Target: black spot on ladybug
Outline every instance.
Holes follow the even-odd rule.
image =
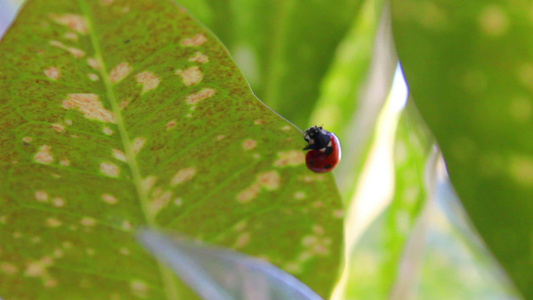
[[[326,156],[330,155],[333,151],[333,147],[326,147],[325,154]]]
[[[312,165],[314,165],[316,163],[313,161],[308,162]]]
[[[328,169],[332,168],[332,165],[327,165],[323,168]]]

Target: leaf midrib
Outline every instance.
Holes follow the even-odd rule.
[[[132,173],[132,180],[138,195],[139,200],[146,224],[151,228],[157,228],[154,218],[150,215],[148,207],[149,205],[148,190],[144,187],[141,174],[136,160],[131,141],[127,132],[125,126],[117,99],[113,89],[113,85],[107,71],[108,69],[102,55],[97,37],[93,28],[92,20],[89,8],[84,0],[78,0],[80,8],[87,24],[88,32],[94,52],[94,56],[100,65],[99,72],[106,90],[106,94],[111,106],[112,113],[116,124],[119,130],[119,133],[126,157],[126,161]],[[175,285],[172,271],[158,261],[157,262],[167,298],[168,299],[179,299],[177,286]]]

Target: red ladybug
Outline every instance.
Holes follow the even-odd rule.
[[[304,138],[308,145],[302,150],[310,150],[306,155],[306,165],[311,170],[318,173],[324,173],[333,170],[339,162],[341,158],[341,147],[340,142],[336,135],[318,126],[314,126],[304,131]]]

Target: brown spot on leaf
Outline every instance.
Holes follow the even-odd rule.
[[[63,207],[65,203],[64,199],[60,198],[61,197],[57,197],[53,199],[53,203],[55,207]]]
[[[34,156],[34,160],[39,163],[45,164],[49,164],[53,162],[54,158],[51,152],[51,146],[47,145],[42,145],[39,149],[39,150]]]
[[[249,242],[251,238],[251,236],[249,232],[246,232],[242,233],[238,236],[233,248],[242,248],[246,246]]]
[[[62,102],[62,106],[67,109],[78,109],[83,113],[86,118],[99,120],[105,122],[114,122],[114,120],[111,112],[103,107],[99,99],[98,95],[94,94],[68,94],[68,98]]]
[[[246,139],[248,140],[243,141],[242,146],[244,150],[250,150],[256,147],[257,143],[255,140],[251,139]]]
[[[112,135],[113,134],[113,130],[108,127],[104,127],[102,130],[104,134],[108,135]]]
[[[105,162],[100,164],[100,171],[104,174],[111,177],[116,177],[118,176],[120,171],[117,165],[114,164],[109,162]]]
[[[150,203],[149,210],[150,215],[154,216],[162,209],[167,206],[170,201],[172,197],[172,191],[164,191],[164,190],[160,188],[156,188],[152,194],[152,198]]]
[[[37,201],[42,202],[46,202],[48,199],[48,195],[45,191],[41,190],[39,190],[35,192],[35,197]]]
[[[66,158],[63,158],[60,160],[60,164],[63,166],[69,166],[71,162],[70,161],[70,160]]]
[[[274,163],[274,166],[279,167],[292,166],[296,166],[304,163],[305,159],[304,151],[294,150],[284,152],[280,152],[277,154],[278,158]]]
[[[89,79],[93,81],[98,81],[99,79],[98,75],[94,73],[89,73],[88,76]]]
[[[132,147],[135,154],[138,154],[144,145],[146,141],[147,140],[143,137],[138,137],[134,139],[132,143]]]
[[[107,194],[102,194],[102,200],[107,203],[111,205],[118,203],[118,200],[113,195]]]
[[[62,222],[55,218],[48,218],[46,221],[46,226],[54,228],[58,227],[62,225]]]
[[[198,34],[197,34],[193,37],[185,39],[180,43],[184,46],[192,46],[194,47],[199,46],[206,42],[207,40],[207,39],[204,34],[200,33]]]
[[[268,190],[274,190],[278,188],[279,188],[280,182],[280,177],[277,171],[269,171],[269,172],[265,172],[258,175],[257,180],[257,182],[259,182],[261,186],[266,188]]]
[[[294,193],[294,198],[300,200],[306,198],[306,196],[305,192],[299,191]]]
[[[241,203],[247,203],[254,199],[259,193],[260,189],[260,185],[256,182],[241,192],[237,195],[237,200]]]
[[[12,275],[18,272],[18,268],[16,265],[6,262],[4,262],[0,264],[0,270],[6,274],[11,275]]]
[[[110,79],[112,83],[116,83],[127,77],[132,70],[132,67],[130,66],[128,62],[123,62],[113,68],[110,74]]]
[[[148,291],[148,287],[146,283],[145,282],[141,280],[135,279],[130,282],[130,287],[133,295],[139,298],[146,298],[147,296]]]
[[[100,69],[101,67],[100,63],[99,62],[96,58],[92,57],[93,58],[88,58],[87,61],[88,64],[91,68],[96,69]]]
[[[131,101],[131,99],[127,98],[129,99],[124,100],[119,104],[119,108],[122,109],[126,108],[129,104]]]
[[[64,34],[64,38],[70,40],[74,41],[78,41],[78,35],[73,32],[68,32]]]
[[[85,226],[89,226],[87,227],[94,226],[96,224],[96,220],[90,217],[84,217],[80,220],[80,224],[84,225]]]
[[[214,89],[210,88],[205,88],[198,92],[190,95],[186,97],[186,100],[187,104],[194,105],[201,101],[202,100],[212,97],[216,92]]]
[[[121,229],[125,231],[129,231],[133,230],[133,226],[131,222],[126,220],[124,220],[121,225]]]
[[[33,277],[41,279],[44,286],[48,288],[53,287],[57,285],[57,281],[49,274],[47,269],[52,265],[54,261],[52,257],[45,256],[41,258],[42,259],[27,262],[25,271],[24,275],[28,277]]]
[[[44,71],[44,74],[49,78],[55,80],[59,79],[61,76],[61,71],[56,67],[50,67]]]
[[[157,177],[155,176],[149,176],[145,178],[144,178],[142,183],[143,187],[146,191],[150,191],[153,187],[154,186],[156,181],[157,181]]]
[[[53,123],[55,124],[51,124],[52,129],[56,131],[57,132],[61,132],[65,131],[65,129],[63,125],[58,123]]]
[[[203,74],[199,68],[200,67],[194,66],[188,68],[184,70],[180,69],[175,72],[175,74],[181,76],[183,82],[185,86],[191,86],[196,84],[200,82],[203,78]]]
[[[166,126],[166,129],[169,130],[174,128],[177,124],[176,120],[172,120],[168,122]]]
[[[81,34],[87,34],[88,30],[87,24],[83,16],[75,14],[58,14],[52,13],[49,15],[52,20],[59,24],[64,25],[77,32]]]
[[[188,168],[182,169],[177,172],[174,176],[171,181],[171,185],[174,186],[185,182],[190,180],[194,177],[196,173],[196,169],[194,167],[190,167]]]
[[[277,171],[269,171],[268,172],[264,172],[257,175],[256,180],[252,185],[247,188],[237,195],[237,200],[241,203],[247,203],[256,198],[262,187],[270,191],[273,190],[278,189],[280,184],[280,177]]]
[[[189,61],[193,62],[206,63],[209,61],[208,57],[200,52],[198,50],[194,55],[189,58]]]
[[[58,41],[52,40],[51,42],[50,40],[50,45],[63,49],[67,51],[77,58],[82,58],[84,55],[85,57],[85,52],[82,50],[77,48],[71,47],[69,47]]]
[[[136,75],[136,81],[143,86],[141,94],[143,94],[149,91],[154,89],[159,85],[160,81],[160,79],[153,73],[149,71],[145,71]]]
[[[126,161],[126,157],[124,153],[121,150],[117,149],[112,149],[113,156],[117,159],[124,162]]]

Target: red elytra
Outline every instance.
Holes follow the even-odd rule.
[[[306,165],[311,171],[319,173],[325,173],[334,169],[340,161],[341,157],[341,147],[340,142],[336,135],[323,129],[322,127],[314,126],[305,131],[304,138],[309,144],[303,149],[306,150],[311,149],[306,155]]]

